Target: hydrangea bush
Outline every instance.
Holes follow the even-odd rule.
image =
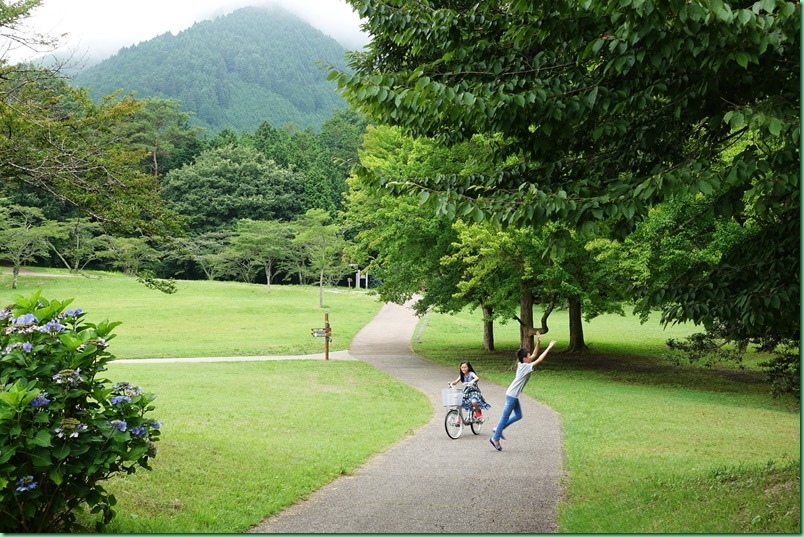
[[[149,460],[156,455],[155,443],[159,437],[159,423],[147,416],[154,408],[151,403],[156,396],[126,382],[114,383],[99,376],[114,357],[108,350],[113,330],[120,322],[88,323],[81,309],[65,309],[72,301],[48,301],[37,293],[29,298],[18,296],[13,305],[0,310],[0,532],[61,532],[79,529],[76,514],[84,508],[98,515],[95,530],[100,531],[114,516],[115,497],[103,488],[101,482],[116,474],[132,474],[139,468],[150,469]]]

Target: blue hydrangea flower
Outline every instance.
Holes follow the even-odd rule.
[[[134,436],[140,437],[144,436],[147,432],[147,427],[145,426],[139,426],[131,429],[130,428],[130,433]]]
[[[126,431],[127,425],[128,424],[124,421],[118,420],[112,420],[110,423],[112,427],[122,432]]]
[[[111,398],[111,403],[114,405],[118,404],[122,402],[127,402],[127,403],[131,401],[131,398],[127,396],[123,395],[119,396],[116,396]]]
[[[51,320],[40,328],[40,332],[51,333],[64,331],[66,327],[57,321],[55,320]]]
[[[65,312],[65,316],[77,316],[82,314],[83,310],[79,308],[77,309],[72,309],[68,310]]]
[[[23,351],[27,353],[31,352],[33,348],[33,345],[29,342],[25,341],[21,346]]]
[[[23,477],[18,480],[16,490],[20,492],[23,492],[37,488],[37,483],[31,475]]]
[[[47,397],[47,392],[43,392],[38,395],[28,403],[33,407],[43,407],[47,405],[51,402]]]
[[[19,317],[13,321],[13,324],[18,325],[24,325],[37,323],[38,319],[33,314],[29,313]]]

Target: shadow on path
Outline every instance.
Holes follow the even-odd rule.
[[[488,381],[482,382],[482,390],[492,409],[486,413],[489,419],[478,436],[466,428],[460,439],[452,440],[446,435],[444,427],[445,410],[441,405],[441,390],[457,375],[459,360],[450,368],[434,364],[419,357],[409,349],[418,320],[409,307],[387,303],[369,324],[356,335],[348,352],[351,357],[364,361],[423,392],[433,402],[434,416],[429,422],[386,451],[371,458],[351,476],[342,476],[290,507],[251,529],[251,533],[547,533],[556,531],[557,506],[561,496],[562,446],[560,417],[549,408],[524,395],[521,399],[523,419],[507,430],[502,453],[493,449],[488,441],[504,404],[505,388]]]

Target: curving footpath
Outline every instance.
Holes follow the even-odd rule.
[[[553,410],[524,395],[521,399],[523,419],[507,430],[502,453],[492,449],[488,440],[503,407],[505,388],[486,380],[481,385],[485,398],[493,406],[486,414],[489,419],[476,437],[467,426],[459,439],[453,440],[446,435],[444,427],[445,410],[441,404],[441,390],[456,377],[461,358],[456,355],[454,367],[449,368],[426,361],[409,350],[418,319],[409,307],[387,303],[369,324],[356,335],[348,352],[331,353],[329,358],[362,360],[423,392],[432,401],[434,416],[429,422],[386,451],[373,457],[349,476],[342,476],[292,506],[252,528],[250,533],[548,533],[556,531],[557,506],[562,494],[563,455],[560,417]],[[538,382],[538,371],[531,381]]]

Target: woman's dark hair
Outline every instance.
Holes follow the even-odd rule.
[[[469,372],[475,373],[474,369],[469,361],[465,361],[461,363],[461,366],[465,364],[467,365],[468,371]],[[464,374],[461,368],[459,367],[461,382],[464,382],[465,378]]]
[[[520,363],[523,361],[524,357],[526,357],[529,353],[528,349],[524,348],[520,348],[517,352],[517,358]]]

